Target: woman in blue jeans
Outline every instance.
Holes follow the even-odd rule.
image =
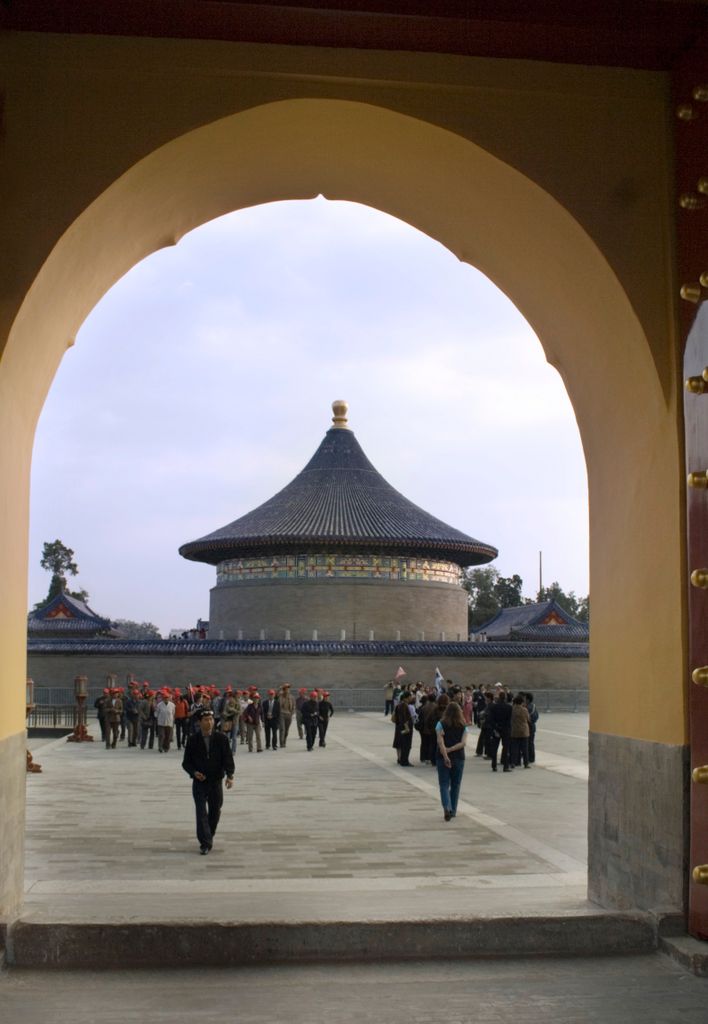
[[[441,800],[446,822],[455,817],[465,761],[464,749],[466,744],[468,732],[461,706],[452,700],[445,710],[441,720],[436,724],[436,733],[438,749],[437,766]]]

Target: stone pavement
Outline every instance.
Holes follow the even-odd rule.
[[[488,762],[468,755],[458,818],[452,823],[443,822],[434,768],[398,768],[391,745],[392,727],[383,715],[340,713],[333,718],[327,748],[308,753],[295,733],[283,751],[237,752],[236,787],[227,793],[216,845],[208,859],[198,856],[190,781],[180,768],[181,754],[119,747],[108,752],[102,744],[31,743],[44,772],[28,778],[25,920],[145,920],[184,918],[187,899],[214,919],[344,919],[465,915],[482,912],[509,913],[560,899],[567,912],[593,912],[585,901],[587,786],[587,715],[545,715],[539,737],[538,765],[531,770],[492,774]]]
[[[28,777],[26,899],[21,918],[11,927],[6,960],[21,967],[182,967],[316,961],[420,959],[431,956],[468,957],[651,952],[657,947],[656,923],[649,915],[606,912],[586,901],[587,715],[544,715],[540,724],[537,763],[531,770],[492,774],[488,763],[469,751],[457,820],[443,822],[434,770],[427,766],[398,768],[391,745],[392,727],[383,715],[340,713],[333,718],[327,748],[310,751],[292,734],[285,751],[237,754],[237,785],[227,796],[215,846],[209,857],[198,856],[189,779],[180,768],[181,754],[87,744],[33,741],[30,746],[45,772]]]
[[[216,969],[45,972],[14,970],[0,973],[0,1024],[160,1024],[210,1024],[234,1019],[241,1024],[422,1024],[444,1020],[445,1024],[682,1024],[705,1024],[708,1017],[708,980],[692,976],[665,957],[655,954],[640,957],[466,961],[429,961],[377,964],[286,965]]]

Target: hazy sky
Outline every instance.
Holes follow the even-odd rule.
[[[310,458],[331,423],[331,400],[349,401],[349,423],[373,464],[399,491],[437,517],[501,550],[496,565],[503,575],[521,574],[528,597],[538,589],[538,550],[544,553],[544,581],[587,594],[587,492],[584,460],[572,408],[558,373],[546,364],[539,341],[510,301],[484,276],[408,225],[364,206],[320,200],[265,205],[214,220],[139,264],[114,286],[89,316],[60,366],[38,426],[33,459],[30,553],[30,604],[46,595],[50,578],[39,566],[43,541],[59,538],[75,551],[80,573],[73,586],[88,589],[93,610],[108,617],[153,621],[165,635],[173,627],[186,628],[207,615],[216,569],[180,558],[177,547],[242,516],[287,484]]]

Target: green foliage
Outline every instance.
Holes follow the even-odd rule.
[[[463,587],[468,593],[469,609],[468,616],[469,628],[473,629],[491,618],[498,612],[500,605],[495,592],[495,586],[499,578],[499,573],[495,568],[488,566],[483,568],[468,568],[465,572]]]
[[[517,607],[524,603],[522,594],[523,584],[523,579],[517,574],[507,578],[499,576],[495,585],[494,592],[499,602],[500,608]]]
[[[161,639],[161,635],[157,626],[149,622],[145,622],[139,623],[132,620],[122,619],[118,619],[113,622],[113,626],[120,632],[123,639],[132,640],[146,640]]]
[[[549,587],[542,588],[537,595],[537,601],[555,600],[557,604],[572,616],[582,622],[589,622],[589,596],[578,598],[572,590],[566,594],[558,582],[554,581]]]
[[[63,544],[61,540],[57,539],[53,542],[44,542],[42,556],[40,563],[41,567],[51,573],[50,587],[46,598],[35,605],[35,610],[45,605],[60,593],[65,593],[86,603],[89,596],[87,590],[72,591],[67,588],[67,575],[74,576],[78,575],[79,570],[74,558],[74,551]]]
[[[519,606],[524,603],[522,592],[523,586],[523,579],[517,574],[507,578],[500,575],[497,569],[488,565],[487,567],[466,570],[463,586],[469,596],[469,625],[471,629],[489,620],[502,608]]]
[[[517,574],[504,578],[492,565],[481,568],[470,568],[464,571],[463,587],[468,593],[469,610],[468,617],[470,630],[474,631],[495,616],[501,609],[520,606],[532,602],[523,596],[523,579]],[[572,590],[567,594],[563,591],[558,582],[553,582],[550,586],[539,591],[536,598],[538,602],[555,599],[558,604],[572,616],[583,622],[589,622],[589,596],[579,599]]]

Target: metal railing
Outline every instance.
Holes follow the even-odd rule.
[[[76,704],[37,704],[31,710],[27,720],[28,728],[73,728],[76,724]]]

